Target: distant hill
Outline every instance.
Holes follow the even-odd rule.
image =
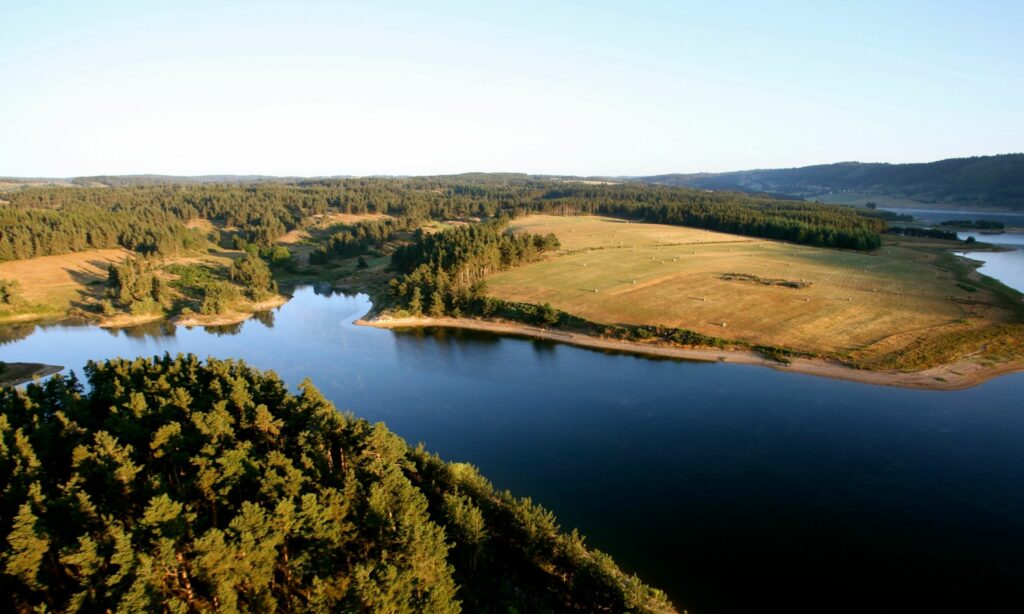
[[[86,186],[100,184],[112,187],[130,185],[181,184],[185,183],[204,184],[231,184],[263,182],[291,181],[297,179],[292,177],[281,177],[262,175],[217,175],[179,176],[152,174],[145,174],[141,175],[128,175],[77,177],[72,180],[73,184]]]
[[[557,175],[529,175],[518,173],[472,173],[433,176],[439,179],[498,182],[517,184],[548,180],[600,184],[633,181],[666,186],[744,192],[798,199],[817,198],[827,202],[857,203],[873,196],[908,201],[904,206],[912,206],[916,203],[954,205],[960,208],[983,208],[1024,210],[1024,153],[950,159],[926,163],[899,164],[848,162],[782,169],[762,169],[716,173],[672,174],[637,177],[577,177]],[[0,193],[33,186],[111,187],[165,184],[210,184],[303,183],[346,179],[352,175],[335,175],[327,177],[282,177],[263,175],[223,175],[179,176],[152,174],[77,177],[73,178],[0,178]]]
[[[986,207],[1024,210],[1024,153],[951,159],[927,163],[899,164],[846,162],[797,168],[738,171],[722,173],[670,174],[635,178],[643,182],[662,185],[763,193],[805,198],[844,192],[904,198],[924,203],[954,204],[965,207]]]
[[[135,175],[116,175],[84,176],[69,178],[42,178],[0,177],[0,192],[27,187],[47,186],[110,187],[176,184],[238,184],[261,183],[296,183],[307,180],[326,179],[345,179],[351,175],[334,175],[327,177],[309,177],[254,175],[210,175],[184,176],[153,174],[137,174]]]

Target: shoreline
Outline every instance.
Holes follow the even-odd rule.
[[[209,315],[194,314],[186,315],[175,315],[159,312],[137,315],[123,313],[112,316],[94,317],[85,317],[64,313],[21,314],[0,319],[0,327],[21,324],[53,324],[57,325],[81,322],[105,329],[124,329],[157,322],[168,322],[179,326],[192,327],[221,326],[235,324],[245,321],[257,313],[279,307],[289,301],[291,296],[279,295],[263,301],[248,304],[241,310],[235,310],[219,314]]]
[[[236,324],[250,318],[256,313],[279,307],[287,302],[291,297],[279,295],[266,300],[255,303],[250,303],[242,310],[210,315],[195,314],[174,316],[164,313],[155,313],[139,315],[123,314],[101,319],[96,325],[102,328],[115,329],[129,328],[159,321],[165,321],[180,326],[190,328],[194,327],[221,326]]]
[[[177,325],[189,328],[197,326],[205,327],[210,326],[225,326],[239,323],[249,319],[256,313],[273,309],[287,303],[290,297],[282,295],[278,295],[264,301],[249,304],[246,308],[252,311],[236,311],[206,316],[199,314],[169,318],[169,321]]]
[[[914,372],[878,371],[854,368],[830,359],[792,357],[787,364],[766,357],[758,352],[745,349],[680,346],[656,342],[648,343],[592,336],[584,333],[564,331],[510,321],[444,317],[440,318],[420,317],[391,318],[374,308],[352,323],[361,326],[386,329],[441,328],[460,329],[558,342],[577,347],[635,355],[690,361],[754,365],[785,371],[865,384],[924,390],[946,391],[967,389],[1000,376],[1024,370],[1024,363],[1020,362],[986,366],[967,359]],[[196,314],[185,316],[170,316],[166,314],[120,315],[93,323],[99,327],[113,329],[128,328],[158,321],[166,321],[186,328],[230,325],[245,321],[258,312],[278,307],[288,302],[289,296],[280,295],[248,306],[253,311],[239,311],[207,316]],[[48,376],[63,369],[57,368],[40,376]]]
[[[749,350],[676,346],[602,338],[579,333],[561,331],[513,322],[444,317],[384,318],[370,313],[354,321],[356,325],[386,329],[421,328],[435,327],[470,330],[553,341],[583,348],[621,352],[629,354],[705,362],[740,364],[768,367],[777,370],[867,384],[923,390],[949,391],[970,388],[1002,375],[1024,370],[1024,364],[1016,363],[987,367],[968,361],[961,361],[914,372],[876,371],[857,369],[826,359],[792,358],[790,364],[781,363]]]
[[[13,315],[9,315],[0,317],[0,326],[39,322],[44,321],[58,320],[66,317],[66,314],[62,314],[58,312],[40,312],[38,313],[25,313]]]
[[[65,367],[38,363],[31,363],[12,362],[4,364],[5,368],[0,375],[0,387],[14,387],[34,380],[37,378],[43,378],[63,371]]]

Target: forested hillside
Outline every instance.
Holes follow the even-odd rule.
[[[579,534],[562,532],[551,513],[525,499],[497,491],[469,465],[446,463],[420,449],[413,449],[383,426],[339,413],[308,381],[293,395],[274,374],[256,371],[237,361],[199,360],[191,355],[87,364],[88,391],[72,376],[0,392],[0,589],[8,609],[19,611],[204,611],[549,612],[672,611],[663,594],[620,571],[608,556],[587,548]]]
[[[979,206],[1024,209],[1024,154],[1003,155],[950,159],[927,163],[897,164],[846,162],[797,168],[755,170],[720,173],[662,175],[639,178],[643,182],[661,185],[772,193],[803,197],[843,191],[902,197],[924,202],[953,203],[968,207]]]
[[[186,228],[186,222],[200,217],[213,223],[219,236],[214,238],[231,248],[247,242],[264,249],[311,217],[329,211],[348,213],[379,213],[406,220],[392,228],[366,228],[364,234],[379,236],[427,219],[490,219],[502,214],[513,216],[534,212],[572,214],[597,213],[655,222],[686,225],[816,245],[868,249],[876,247],[883,222],[848,209],[742,195],[636,184],[600,185],[519,175],[498,174],[439,177],[336,179],[213,184],[204,183],[128,184],[113,182],[111,187],[29,187],[4,194],[0,206],[0,261],[102,248],[124,247],[144,253],[170,254],[199,247],[204,239],[197,230]],[[324,259],[335,253],[347,254],[362,237],[341,237],[317,253]]]

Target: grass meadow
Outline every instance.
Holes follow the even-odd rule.
[[[500,299],[550,305],[595,322],[680,327],[719,337],[823,353],[889,353],[916,343],[923,337],[1010,319],[1012,314],[986,299],[985,290],[957,284],[958,276],[951,270],[937,266],[936,252],[890,244],[873,253],[821,249],[683,227],[638,223],[603,217],[530,216],[513,221],[512,230],[557,234],[563,247],[550,259],[496,275],[488,280],[488,292]]]

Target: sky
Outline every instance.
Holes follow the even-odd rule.
[[[299,176],[446,173],[496,171],[583,175],[633,175],[798,166],[849,160],[905,162],[1023,151],[1024,143],[1024,2],[790,1],[487,2],[205,1],[0,1],[0,176],[62,177],[104,174],[261,174]]]

